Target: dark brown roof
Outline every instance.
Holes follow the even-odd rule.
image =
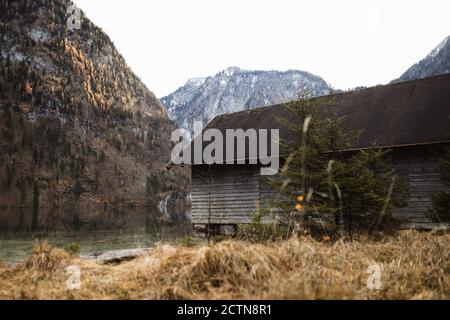
[[[348,132],[360,132],[360,137],[352,144],[352,149],[361,149],[369,147],[374,143],[381,147],[393,147],[411,145],[440,143],[450,141],[450,74],[405,82],[373,87],[361,90],[333,95],[333,101],[337,108],[339,115],[344,116],[344,129]],[[293,139],[292,133],[276,119],[293,117],[285,104],[271,106],[258,108],[250,110],[217,116],[205,128],[216,128],[223,132],[227,129],[269,129],[276,128],[280,130],[280,137],[286,140]]]

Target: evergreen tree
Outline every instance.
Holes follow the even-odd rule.
[[[450,222],[450,191],[448,191],[450,188],[450,147],[445,152],[440,162],[439,169],[440,167],[440,179],[443,185],[447,190],[443,190],[436,192],[432,194],[432,206],[430,211],[431,217],[433,221],[440,222]]]
[[[13,183],[16,176],[16,166],[15,159],[14,159],[8,163],[5,169],[6,173],[6,179],[5,184],[6,190],[9,190],[11,187]]]
[[[99,189],[100,181],[100,172],[98,168],[95,169],[95,174],[93,188],[94,193],[97,193]]]
[[[13,124],[12,113],[11,111],[12,107],[10,103],[9,103],[5,106],[4,111],[4,123],[5,127],[9,130],[12,130],[13,128]]]
[[[35,180],[33,188],[33,201],[32,220],[32,230],[36,230],[38,226],[39,217],[40,197],[40,192],[39,187],[38,180]]]
[[[161,187],[160,180],[158,177],[159,176],[155,173],[152,173],[151,175],[147,177],[146,182],[146,187],[147,195],[153,195],[159,192]]]
[[[350,147],[353,140],[357,137],[358,133],[352,132],[344,132],[343,127],[344,119],[338,116],[332,96],[309,99],[309,91],[302,91],[299,96],[299,100],[286,104],[292,115],[291,119],[300,119],[294,122],[288,119],[277,119],[284,125],[298,138],[293,141],[287,142],[281,141],[282,146],[286,149],[288,155],[280,171],[279,176],[271,181],[272,187],[284,196],[283,200],[274,201],[274,205],[282,210],[286,214],[291,229],[294,225],[305,228],[311,220],[318,220],[323,222],[326,217],[332,217],[339,230],[343,230],[344,223],[351,229],[352,216],[364,214],[372,217],[370,223],[376,227],[385,222],[392,204],[399,203],[405,197],[398,179],[396,179],[393,171],[388,164],[387,151],[383,151],[374,147],[368,150],[345,153],[339,152]],[[294,201],[285,201],[290,198]]]
[[[75,200],[79,200],[80,197],[84,191],[81,184],[80,180],[77,180],[73,188],[73,192],[75,197]]]

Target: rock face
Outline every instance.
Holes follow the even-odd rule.
[[[291,70],[285,72],[271,71],[250,71],[242,70],[236,67],[232,67],[206,78],[197,78],[189,79],[186,84],[171,94],[161,99],[169,113],[170,117],[179,125],[190,129],[194,120],[202,121],[204,125],[218,115],[233,112],[289,101],[297,98],[299,90],[306,87],[312,89],[312,95],[317,96],[327,94],[331,89],[322,78],[303,71]]]
[[[82,14],[80,29],[71,30],[67,29],[67,8],[72,4],[66,0],[26,0],[20,1],[0,0],[0,206],[19,206],[110,205],[140,205],[149,201],[157,203],[160,194],[171,190],[182,190],[188,184],[187,175],[179,173],[178,169],[169,172],[164,168],[170,157],[170,133],[174,126],[163,107],[158,100],[129,68],[107,35]],[[39,224],[39,217],[32,216]]]
[[[450,73],[450,36],[448,36],[422,60],[411,67],[402,75],[396,80],[394,82],[406,81],[438,75]]]

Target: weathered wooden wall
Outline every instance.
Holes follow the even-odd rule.
[[[252,222],[252,216],[259,208],[270,209],[270,199],[277,197],[277,193],[267,186],[266,180],[273,177],[261,176],[258,166],[234,165],[217,165],[211,166],[201,165],[192,167],[192,224],[227,224],[248,223]],[[410,198],[406,207],[394,208],[392,213],[394,217],[400,221],[404,227],[413,226],[418,227],[425,226],[430,223],[429,212],[432,192],[445,189],[439,180],[438,161],[438,155],[442,151],[442,147],[419,146],[415,147],[404,147],[395,149],[392,156],[393,164],[396,171],[408,187]],[[272,210],[275,214],[277,210]]]
[[[192,205],[191,212],[193,224],[226,224],[247,223],[251,222],[252,215],[258,208],[260,199],[259,186],[259,168],[255,166],[224,165],[220,166],[210,166],[202,165],[200,166],[192,166],[192,182],[191,201]]]
[[[431,222],[429,215],[429,211],[431,203],[431,194],[445,188],[440,181],[440,176],[438,164],[438,156],[442,151],[441,147],[423,146],[418,146],[414,147],[404,147],[395,149],[393,153],[393,165],[397,173],[408,187],[410,195],[407,207],[394,208],[392,212],[393,216],[401,222],[404,227],[414,226],[419,227],[424,226]]]

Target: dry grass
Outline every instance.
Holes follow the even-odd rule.
[[[294,239],[268,244],[250,244],[245,242],[229,241],[190,248],[179,246],[159,245],[144,257],[117,265],[104,265],[74,257],[62,250],[42,244],[36,246],[32,255],[24,264],[10,267],[0,264],[0,298],[15,299],[226,299],[410,299],[450,299],[450,234],[438,235],[408,231],[387,237],[380,241],[366,239],[322,243],[309,239]],[[382,289],[370,291],[366,286],[368,275],[365,271],[374,261],[382,265]],[[78,265],[81,270],[81,288],[77,290],[67,290],[66,283],[68,276],[65,268],[70,265]]]

